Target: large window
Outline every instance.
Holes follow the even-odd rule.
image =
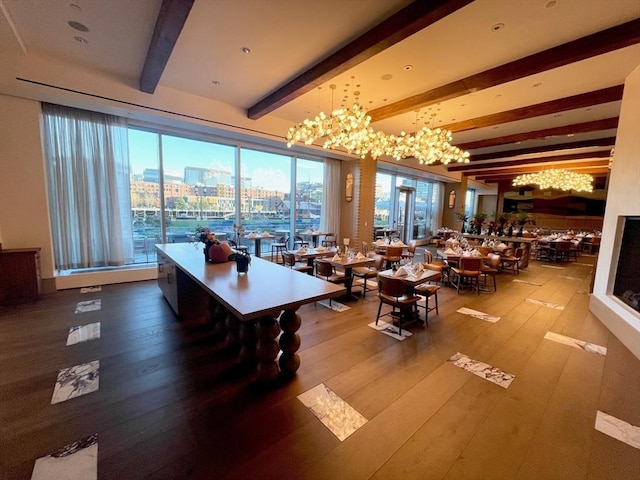
[[[323,189],[324,164],[317,161],[302,159],[298,159],[296,165],[296,194],[295,203],[296,221],[295,226],[298,233],[310,230],[319,230],[323,213],[322,203],[324,187]]]

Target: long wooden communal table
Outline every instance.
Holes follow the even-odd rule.
[[[527,268],[531,254],[531,245],[535,242],[537,242],[537,238],[517,237],[509,237],[489,235],[465,234],[462,235],[467,239],[490,240],[504,242],[511,242],[516,247],[520,245],[523,247],[523,255],[520,261],[520,268]]]
[[[277,378],[279,371],[285,374],[293,374],[299,368],[300,360],[297,351],[302,340],[296,332],[301,324],[301,316],[297,311],[302,305],[320,300],[339,296],[345,293],[345,288],[253,256],[248,274],[237,274],[235,261],[215,264],[205,262],[202,248],[196,248],[191,244],[179,244],[157,244],[158,272],[158,285],[179,319],[208,319],[215,323],[215,331],[226,334],[226,342],[228,347],[240,347],[240,358],[244,363],[255,362],[258,380],[271,381]],[[279,343],[275,340],[281,332]],[[279,361],[275,361],[281,349]]]

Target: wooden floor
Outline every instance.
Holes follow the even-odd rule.
[[[95,432],[99,434],[98,478],[105,479],[369,479],[640,479],[640,451],[593,429],[598,409],[635,425],[640,425],[640,363],[588,310],[591,266],[572,263],[563,270],[547,268],[535,261],[520,276],[498,275],[498,293],[477,295],[445,288],[439,293],[440,315],[431,312],[428,327],[410,326],[413,335],[402,343],[366,326],[375,318],[378,302],[374,291],[341,313],[313,304],[301,308],[301,367],[294,379],[271,388],[258,387],[208,324],[178,323],[154,282],[104,286],[102,292],[83,294],[74,289],[47,296],[36,304],[0,310],[0,467],[3,479],[29,479],[36,459]],[[322,382],[369,420],[366,424],[342,443],[295,397]],[[100,359],[100,391],[53,405],[49,404],[59,369]],[[457,351],[516,376],[508,390],[446,362]],[[101,339],[65,347],[69,327],[101,321]],[[543,339],[547,330],[607,347],[606,357]],[[463,306],[501,317],[495,324],[455,312]],[[102,310],[74,315],[77,302],[97,298],[102,299]],[[564,311],[527,302],[526,297],[565,305]],[[579,264],[593,263],[593,257],[582,257]],[[513,283],[513,278],[543,285]]]

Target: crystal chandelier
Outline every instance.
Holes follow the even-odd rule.
[[[295,143],[310,145],[321,138],[324,142],[322,146],[326,149],[335,149],[342,148],[363,158],[369,153],[374,160],[383,155],[399,160],[411,157],[417,158],[421,164],[432,164],[436,162],[447,164],[452,162],[469,163],[469,153],[451,145],[452,135],[450,131],[442,128],[431,129],[425,126],[413,135],[403,132],[399,135],[388,135],[383,132],[374,130],[370,125],[371,119],[366,110],[357,103],[358,92],[354,92],[357,101],[349,108],[334,109],[328,117],[323,111],[312,120],[308,119],[290,128],[286,137],[289,149]],[[330,85],[331,90],[335,90],[335,85]]]
[[[593,192],[593,176],[586,174],[580,174],[564,169],[549,169],[537,173],[523,174],[515,177],[512,183],[513,186],[536,185],[541,189],[555,188],[565,191],[571,190]]]

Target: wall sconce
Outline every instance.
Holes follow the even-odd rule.
[[[455,190],[452,190],[449,195],[448,206],[450,208],[454,208],[455,204],[455,200],[456,196]]]
[[[347,202],[351,202],[353,198],[353,190],[354,178],[352,173],[348,173],[346,177],[345,190],[345,199]]]

